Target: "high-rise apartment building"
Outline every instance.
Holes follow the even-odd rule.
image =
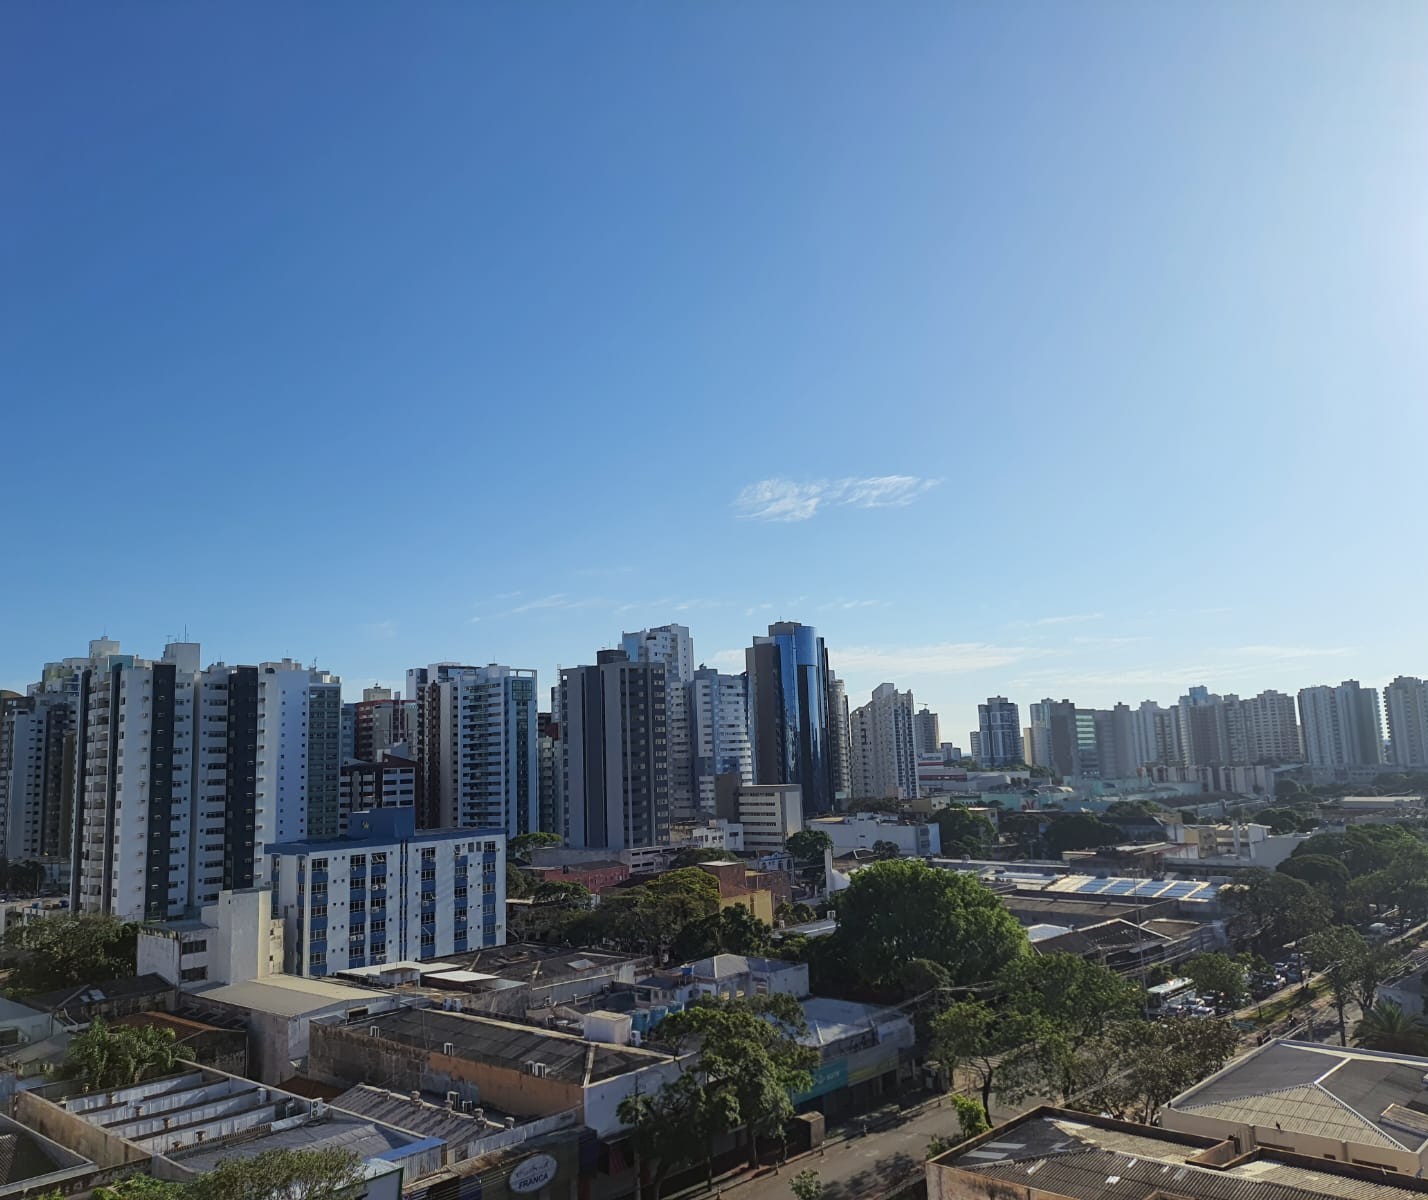
[[[1303,761],[1303,751],[1294,697],[1271,689],[1239,702],[1238,709],[1243,749],[1242,764],[1289,764]]]
[[[971,751],[979,766],[990,769],[1002,768],[1023,762],[1025,753],[1018,706],[1000,695],[978,705],[978,724],[977,736]]]
[[[1147,700],[1142,702],[1132,713],[1133,756],[1137,767],[1159,765],[1182,765],[1184,761],[1180,739],[1179,713],[1177,707],[1164,708],[1156,702]]]
[[[770,624],[768,636],[757,636],[746,652],[750,726],[756,782],[800,784],[805,816],[823,815],[832,810],[834,798],[829,723],[828,664],[825,644],[814,628],[793,621]]]
[[[620,850],[669,843],[671,820],[669,792],[665,664],[656,661],[631,662],[623,650],[600,651],[595,665],[564,669],[561,673],[559,702],[565,813],[564,835],[570,846]]]
[[[1305,753],[1310,766],[1329,767],[1372,765],[1382,762],[1382,733],[1377,690],[1363,687],[1355,680],[1348,680],[1335,687],[1321,685],[1300,690],[1298,699]]]
[[[690,746],[696,808],[702,818],[714,816],[716,804],[716,780],[719,775],[734,774],[744,783],[752,783],[752,753],[749,741],[745,678],[740,675],[723,674],[712,668],[699,667],[686,687]]]
[[[538,830],[540,823],[539,775],[540,771],[536,672],[495,664],[479,667],[446,663],[408,672],[409,685],[417,690],[417,758],[420,764],[418,826],[435,828],[502,829],[510,838]]]
[[[918,797],[917,756],[914,741],[914,712],[912,691],[899,692],[892,683],[883,683],[873,690],[871,701],[850,713],[854,799],[881,798],[914,799]]]
[[[841,809],[852,796],[852,769],[851,726],[845,684],[830,669],[827,673],[828,695],[829,774],[833,808]]]
[[[695,667],[692,639],[688,628],[676,623],[622,634],[622,648],[631,662],[649,662],[664,665],[667,693],[666,703],[671,814],[675,823],[687,823],[701,816],[695,794],[689,686],[694,677]]]
[[[1029,724],[1024,731],[1024,748],[1028,764],[1048,770],[1055,770],[1051,741],[1051,707],[1054,701],[1045,700],[1029,705]]]
[[[0,814],[4,840],[0,852],[14,862],[32,859],[68,857],[72,832],[76,774],[75,770],[77,705],[69,692],[35,685],[26,696],[0,691]]]
[[[1093,710],[1078,710],[1075,704],[1068,700],[1056,701],[1048,698],[1031,706],[1032,734],[1038,760],[1036,765],[1045,767],[1061,778],[1099,777],[1099,766],[1096,754],[1095,719]]]
[[[200,671],[198,644],[171,643],[157,662],[120,654],[117,643],[100,642],[84,670],[75,733],[81,745],[81,800],[76,809],[71,899],[75,909],[110,913],[126,920],[164,920],[190,914],[225,890],[261,886],[266,882],[266,846],[285,831],[334,837],[340,816],[340,680],[289,660],[252,667],[216,665]]]
[[[925,705],[914,714],[914,738],[916,753],[920,756],[929,756],[941,753],[940,724],[938,715]]]
[[[1125,703],[1118,703],[1112,709],[1096,710],[1094,714],[1097,762],[1103,779],[1134,779],[1141,764],[1137,762],[1134,714]]]
[[[1384,689],[1384,702],[1386,710],[1392,761],[1400,767],[1415,769],[1428,768],[1428,682],[1416,677],[1398,676]]]
[[[364,688],[362,701],[344,705],[344,722],[350,721],[350,746],[344,751],[344,761],[349,758],[365,762],[374,762],[405,744],[409,753],[415,753],[417,701],[394,697],[387,687]]]

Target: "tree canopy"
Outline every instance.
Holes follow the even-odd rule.
[[[156,1077],[171,1073],[180,1059],[172,1029],[158,1026],[110,1026],[101,1018],[95,1018],[86,1029],[72,1038],[67,1048],[67,1065],[72,1072],[83,1076],[91,1089],[96,1090],[135,1084],[147,1077]]]
[[[895,991],[901,965],[912,959],[928,959],[946,970],[954,983],[965,984],[989,979],[1028,948],[1025,932],[994,894],[972,875],[935,869],[918,860],[900,859],[876,863],[858,871],[837,899],[838,931],[834,934],[855,974],[868,988],[885,993]]]
[[[8,984],[10,994],[21,996],[88,984],[96,984],[135,974],[138,926],[121,922],[112,916],[92,913],[68,913],[12,926],[6,930],[3,941],[4,954],[14,965]]]
[[[1192,957],[1182,968],[1182,973],[1193,982],[1200,994],[1215,993],[1225,996],[1234,1005],[1243,1001],[1248,993],[1248,969],[1244,963],[1222,952],[1209,952]]]
[[[995,841],[996,831],[991,821],[983,813],[974,812],[966,806],[953,804],[937,812],[934,819],[939,828],[941,848],[944,854],[974,857],[983,854]]]
[[[1116,843],[1123,836],[1119,828],[1089,813],[1066,813],[1052,821],[1044,836],[1048,852],[1057,857],[1067,850],[1092,849]]]
[[[757,1166],[757,1138],[781,1136],[786,1122],[794,1113],[792,1095],[812,1088],[811,1072],[819,1062],[818,1052],[796,1040],[808,1031],[799,1002],[793,996],[783,994],[733,999],[704,998],[665,1018],[654,1032],[658,1039],[680,1047],[697,1037],[699,1046],[698,1073],[702,1087],[721,1116],[731,1116],[747,1129],[750,1163]]]

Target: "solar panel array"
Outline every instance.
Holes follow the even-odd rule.
[[[1212,900],[1219,890],[1215,885],[1196,880],[1186,881],[1146,880],[1114,877],[1088,880],[1073,889],[1077,895],[1129,898],[1162,899],[1180,899],[1193,898],[1201,900]]]

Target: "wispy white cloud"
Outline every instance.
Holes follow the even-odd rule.
[[[884,600],[868,599],[858,600],[835,600],[822,603],[817,607],[821,610],[828,611],[836,610],[845,611],[887,606],[888,602]]]
[[[901,647],[839,647],[830,654],[830,664],[838,674],[876,674],[894,681],[900,676],[961,674],[1007,666],[1045,653],[1032,648],[981,643],[936,643]]]
[[[576,597],[566,593],[554,593],[527,601],[508,610],[507,615],[519,615],[533,612],[550,611],[569,611],[599,607],[609,602],[599,597]]]
[[[1254,644],[1236,647],[1227,653],[1233,656],[1275,660],[1326,657],[1340,657],[1351,653],[1351,647],[1321,647],[1317,648],[1266,644]]]
[[[1048,616],[1034,619],[1009,622],[1009,627],[1027,628],[1032,627],[1045,627],[1088,622],[1103,619],[1105,614],[1098,612],[1091,612]]]
[[[707,657],[701,656],[702,661],[711,666],[722,669],[743,670],[746,663],[745,652],[741,649],[724,649],[716,652],[712,655]]]
[[[364,637],[376,640],[390,640],[397,634],[397,621],[390,619],[363,624],[359,628]]]
[[[1110,648],[1138,643],[1142,643],[1150,640],[1148,636],[1082,636],[1070,638],[1071,644],[1087,648]]]
[[[905,475],[890,475],[830,480],[797,481],[780,477],[767,478],[745,486],[736,497],[733,505],[736,515],[742,519],[787,522],[808,520],[817,514],[820,508],[846,506],[862,508],[904,507],[938,484],[941,480]]]

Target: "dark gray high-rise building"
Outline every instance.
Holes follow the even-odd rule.
[[[666,678],[664,663],[631,661],[623,650],[599,651],[596,665],[564,669],[560,676],[559,716],[564,784],[564,835],[571,846],[616,850],[669,843],[671,819]]]
[[[825,644],[813,628],[797,622],[771,623],[767,637],[755,637],[753,645],[746,650],[750,725],[756,783],[801,785],[805,817],[830,813],[834,802],[830,734],[827,654]]]
[[[979,729],[971,752],[981,767],[994,769],[1010,766],[1024,761],[1023,739],[1018,705],[1001,696],[987,698],[987,702],[978,705]]]

